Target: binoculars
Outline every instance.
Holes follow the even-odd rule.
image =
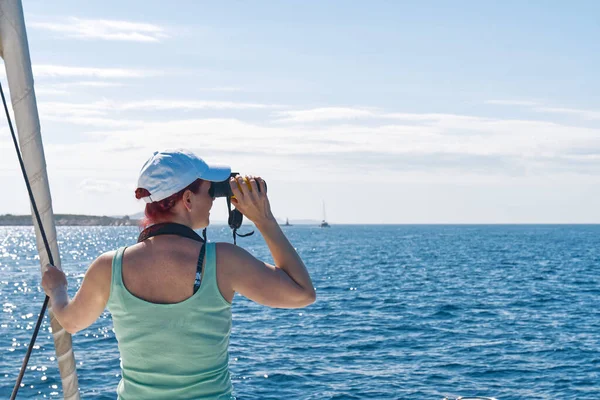
[[[209,191],[209,195],[214,198],[225,197],[235,197],[232,191],[230,186],[229,179],[219,182],[212,182]],[[232,172],[229,178],[234,178],[240,174],[236,172]],[[249,181],[244,176],[244,180],[247,186],[251,189]],[[258,189],[260,192],[260,187],[258,184]],[[266,188],[266,181],[265,183],[265,190]],[[239,187],[239,182],[235,181],[237,182]]]

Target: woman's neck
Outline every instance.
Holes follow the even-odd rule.
[[[153,221],[152,220],[153,224],[166,223],[175,223],[179,224],[184,225],[192,229],[194,229],[193,223],[192,223],[191,219],[182,217],[178,215],[174,215],[167,218],[160,218]]]

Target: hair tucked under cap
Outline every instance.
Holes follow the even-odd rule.
[[[196,194],[198,193],[203,180],[198,179],[180,191],[162,200],[145,204],[145,217],[141,222],[141,228],[143,229],[148,226],[153,224],[158,220],[168,218],[171,214],[172,209],[183,197],[185,191],[189,190]],[[150,194],[148,190],[143,188],[137,188],[135,192],[136,198],[139,199],[149,196]]]

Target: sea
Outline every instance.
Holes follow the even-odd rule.
[[[236,295],[233,305],[233,325],[230,348],[230,369],[237,399],[455,399],[460,396],[487,396],[500,400],[535,399],[600,399],[600,225],[333,225],[330,229],[299,225],[282,227],[309,269],[318,294],[315,304],[302,309],[270,309]],[[0,398],[9,398],[44,298],[40,285],[40,268],[32,227],[0,227]],[[116,399],[116,386],[121,378],[118,352],[110,314],[106,311],[93,325],[73,337],[81,394],[83,399]],[[104,252],[135,243],[139,230],[135,227],[58,227],[58,236],[63,268],[68,274],[70,295],[76,291],[91,260]],[[30,358],[18,399],[60,399],[62,395],[58,369],[47,317]],[[253,236],[238,239],[238,244],[265,261],[273,260],[259,232]],[[210,241],[233,241],[227,226],[211,226],[207,234]]]

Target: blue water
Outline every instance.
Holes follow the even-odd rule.
[[[284,228],[312,274],[318,297],[316,304],[301,310],[268,309],[235,296],[230,361],[234,388],[238,399],[437,399],[462,396],[493,396],[499,399],[600,399],[600,226],[335,226],[330,229],[302,226]],[[0,227],[0,386],[0,399],[9,397],[43,299],[32,228]],[[118,352],[108,312],[93,325],[73,337],[83,398],[113,399],[120,376]],[[102,252],[135,242],[137,228],[90,227],[65,227],[58,230],[64,270],[69,272],[70,291],[74,293],[90,261]],[[53,344],[45,322],[34,351],[18,398],[60,398],[61,390]],[[238,242],[258,257],[269,259],[268,250],[258,234]],[[210,241],[230,241],[230,233],[224,226],[209,229]]]

